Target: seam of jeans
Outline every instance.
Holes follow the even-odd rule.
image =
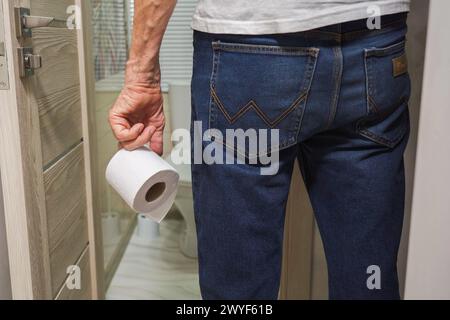
[[[213,63],[212,72],[210,78],[210,90],[212,90],[215,88],[217,75],[219,70],[218,71],[220,59],[220,52],[217,51],[213,49]],[[208,129],[211,128],[211,125],[214,119],[215,122],[215,112],[212,107],[213,103],[213,98],[210,94],[210,99],[208,109],[209,107],[208,113],[209,111],[208,122]]]
[[[307,72],[308,72],[306,77],[305,77],[305,81],[307,81],[306,79],[309,79],[308,83],[309,82],[305,92],[306,92],[306,96],[304,102],[304,106],[299,120],[298,120],[295,138],[296,142],[299,138],[304,116],[307,108],[309,96],[314,79],[315,73],[317,66],[318,56],[321,52],[319,51],[316,58],[314,60],[312,64],[310,63],[308,64],[309,68]]]
[[[328,119],[326,128],[329,129],[332,125],[335,119],[337,111],[337,107],[339,100],[342,79],[343,69],[343,57],[342,50],[340,46],[335,46],[333,49],[335,60],[333,68],[333,80],[335,84],[335,89],[334,87],[333,95],[330,107],[329,117]]]
[[[364,54],[364,64],[365,68],[366,94],[366,116],[370,114],[370,109],[369,98],[370,94],[369,89],[369,82],[370,80],[368,60],[368,51],[369,50],[365,49]]]
[[[314,58],[313,61],[311,57],[309,62],[308,60],[308,68],[305,74],[304,85],[302,91],[306,92],[303,108],[302,108],[300,117],[298,119],[295,130],[296,132],[292,143],[298,142],[303,122],[303,119],[307,109],[308,102],[309,96],[314,78],[318,60],[320,53],[320,48]],[[288,144],[287,144],[289,148],[293,144]]]
[[[218,41],[212,42],[213,50],[219,50],[231,52],[252,53],[259,54],[257,53],[274,54],[278,54],[288,56],[302,56],[309,55],[316,56],[319,49],[315,48],[296,47],[282,46],[261,45],[255,44],[231,43]]]

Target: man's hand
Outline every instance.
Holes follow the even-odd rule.
[[[163,99],[160,87],[161,77],[159,63],[159,54],[163,36],[176,4],[176,0],[135,0],[135,9],[133,38],[129,60],[126,67],[125,86],[111,110],[109,116],[109,121],[114,134],[122,147],[128,150],[134,150],[148,143],[154,152],[163,155],[163,134],[165,122],[163,110]]]
[[[149,143],[152,150],[160,155],[163,153],[163,134],[165,123],[165,119],[163,109],[163,97],[159,86],[129,85],[125,86],[109,113],[109,121],[114,134],[121,146],[127,150],[134,150],[148,143]]]

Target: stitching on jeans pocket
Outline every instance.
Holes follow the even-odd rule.
[[[219,108],[222,112],[229,123],[232,124],[236,122],[240,118],[252,109],[256,112],[261,119],[271,128],[274,128],[294,110],[297,108],[306,97],[308,93],[305,93],[296,99],[289,108],[288,108],[280,115],[274,120],[270,120],[267,116],[258,105],[255,101],[251,100],[243,107],[239,108],[240,111],[233,116],[230,115],[218,96],[213,87],[211,93],[214,100]]]

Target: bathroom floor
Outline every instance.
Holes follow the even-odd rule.
[[[170,219],[163,221],[160,227],[160,235],[151,241],[140,238],[135,230],[106,295],[106,300],[197,300],[201,299],[200,291],[198,283],[198,269],[197,260],[188,258],[179,251],[178,237],[183,227],[183,220]]]

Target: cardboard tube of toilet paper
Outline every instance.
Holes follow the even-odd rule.
[[[163,220],[169,211],[173,204],[176,196],[179,179],[179,175],[176,170],[155,153],[145,146],[134,151],[120,150],[111,160],[106,171],[106,178],[108,182],[134,211],[144,214],[159,223]]]

